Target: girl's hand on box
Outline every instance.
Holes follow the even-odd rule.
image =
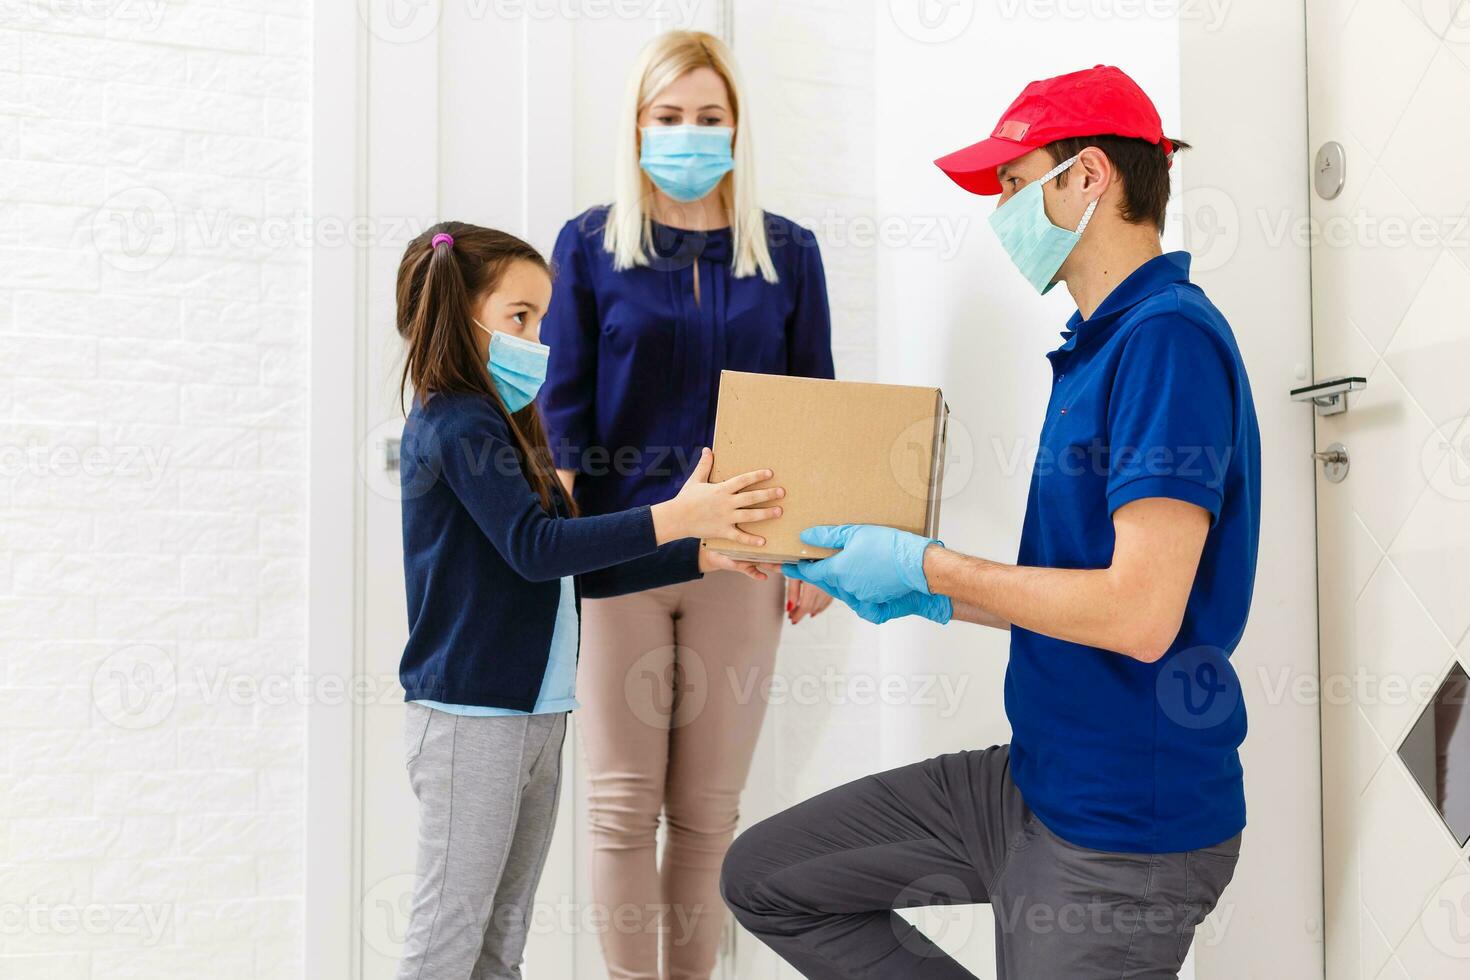
[[[713,454],[705,447],[695,469],[676,497],[651,507],[657,543],[661,545],[670,541],[688,537],[728,539],[747,546],[758,547],[764,545],[765,538],[745,532],[739,525],[769,520],[780,516],[782,508],[758,506],[784,497],[784,488],[745,489],[751,485],[772,478],[771,470],[750,471],[717,483],[708,482],[713,464]]]
[[[828,608],[832,601],[832,596],[812,584],[789,578],[786,583],[786,611],[790,622],[794,625],[807,617],[815,617]]]
[[[765,581],[768,577],[768,573],[762,566],[752,562],[737,560],[702,547],[699,554],[699,571],[703,574],[715,571],[733,571],[751,578],[756,581]]]

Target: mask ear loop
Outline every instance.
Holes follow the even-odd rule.
[[[1047,172],[1039,179],[1038,183],[1044,184],[1073,166],[1080,157],[1080,154],[1061,162]]]
[[[1078,236],[1082,234],[1090,221],[1099,203],[1099,199],[1094,199],[1087,207],[1081,220],[1074,233]]]
[[[1064,172],[1076,163],[1080,156],[1080,154],[1059,163],[1040,178],[1038,183],[1043,184]],[[1088,225],[1098,205],[1099,201],[1095,198],[1088,206],[1079,224],[1073,233],[1080,236]]]

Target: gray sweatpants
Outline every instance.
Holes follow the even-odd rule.
[[[1010,777],[1008,745],[952,754],[857,780],[826,792],[756,825],[736,839],[724,863],[721,892],[741,923],[810,979],[955,980],[974,977],[893,910],[898,908],[990,902],[995,916],[997,980],[1161,980],[1176,977],[1197,926],[1214,907],[1234,873],[1241,835],[1215,846],[1189,852],[1142,854],[1098,851],[1075,846],[1055,836],[1030,812]]]
[[[405,727],[405,748],[411,785],[419,804],[417,873],[410,919],[397,980],[518,980],[533,898],[555,824],[566,713],[484,717],[459,716],[409,702]]]

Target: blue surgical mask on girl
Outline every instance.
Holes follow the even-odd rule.
[[[660,190],[676,201],[687,203],[704,198],[733,167],[732,149],[734,129],[727,127],[683,125],[641,128],[640,167]]]
[[[1079,157],[1075,156],[1059,164],[1037,180],[1032,182],[995,210],[989,221],[1001,244],[1026,280],[1043,295],[1054,287],[1056,274],[1077,243],[1099,203],[1095,199],[1089,204],[1074,232],[1054,224],[1046,214],[1042,190],[1043,185],[1071,167]]]
[[[476,319],[474,324],[491,335],[487,369],[508,411],[512,413],[518,412],[533,401],[546,377],[549,353],[549,347],[539,343],[488,329]]]

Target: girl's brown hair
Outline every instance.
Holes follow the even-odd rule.
[[[544,429],[534,402],[512,415],[507,409],[490,376],[476,342],[477,327],[472,322],[473,306],[498,286],[506,270],[516,262],[530,262],[550,276],[550,269],[544,257],[531,245],[508,233],[451,220],[435,224],[408,244],[397,275],[397,330],[406,342],[406,356],[400,383],[401,404],[410,385],[421,404],[436,393],[476,394],[490,398],[507,417],[525,475],[547,511],[552,513],[554,493],[575,513],[574,501],[561,493]],[[451,235],[453,243],[431,244],[439,234]]]

